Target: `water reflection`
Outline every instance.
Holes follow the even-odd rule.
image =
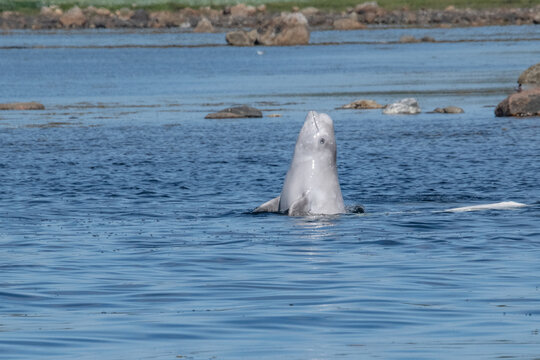
[[[336,238],[338,234],[334,231],[334,227],[339,223],[340,219],[343,215],[314,215],[316,216],[297,217],[293,217],[294,227],[300,230],[301,238],[315,240],[331,240]]]

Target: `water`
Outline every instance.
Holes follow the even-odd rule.
[[[313,33],[319,43],[331,41],[360,43],[274,48],[231,48],[223,46],[163,47],[184,40],[196,45],[220,44],[216,36],[145,32],[8,33],[0,36],[0,102],[36,100],[46,104],[46,111],[0,112],[0,358],[5,359],[276,359],[359,359],[451,359],[536,358],[540,352],[540,261],[540,124],[537,118],[494,118],[493,107],[511,91],[521,71],[538,61],[540,49],[536,26],[444,29],[448,41],[475,39],[479,41],[411,44],[394,44],[404,30]],[[311,109],[329,113],[335,121],[340,181],[346,205],[365,205],[366,214],[300,218],[269,214],[249,214],[256,206],[278,195],[306,112]],[[384,103],[415,95],[424,112],[416,116],[385,116],[378,111],[335,110],[340,106],[361,97]],[[248,103],[280,118],[205,121],[205,114],[237,103]],[[525,209],[442,214],[442,209],[508,200],[526,203]],[[455,115],[429,114],[434,107],[460,105],[466,113]]]

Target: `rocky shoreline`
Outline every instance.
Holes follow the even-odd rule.
[[[115,11],[91,6],[83,9],[75,7],[65,11],[54,5],[41,8],[38,14],[32,15],[9,11],[0,12],[0,29],[4,31],[14,29],[31,29],[36,30],[102,28],[110,29],[121,28],[178,28],[196,32],[222,32],[233,29],[255,29],[284,14],[268,11],[265,5],[256,7],[240,4],[222,9],[214,9],[207,7],[197,9],[187,8],[177,11],[150,11],[134,8],[123,8]],[[387,10],[379,6],[374,2],[367,2],[341,12],[326,12],[312,7],[291,9],[293,13],[301,13],[307,20],[310,30],[354,30],[372,26],[429,27],[451,27],[505,25],[540,24],[540,5],[532,8],[460,9],[450,6],[443,10],[426,9],[416,10]]]

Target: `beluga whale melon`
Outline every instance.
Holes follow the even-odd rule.
[[[280,196],[273,199],[257,207],[253,212],[276,212],[283,213],[293,216],[320,215],[332,215],[346,212],[338,177],[336,159],[337,161],[337,153],[333,122],[327,114],[310,111],[307,115],[303,126],[300,132],[295,146],[293,158],[287,173]]]

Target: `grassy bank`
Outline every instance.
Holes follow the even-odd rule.
[[[31,12],[38,11],[42,6],[54,4],[66,9],[76,5],[82,7],[93,6],[114,9],[134,6],[150,10],[175,10],[187,7],[197,8],[203,6],[210,6],[216,8],[220,8],[238,3],[244,3],[252,5],[266,4],[269,10],[290,10],[293,6],[304,7],[311,6],[330,11],[340,11],[363,2],[363,0],[250,0],[243,1],[232,0],[0,0],[0,11],[16,11]],[[406,7],[412,10],[423,8],[442,9],[450,5],[460,8],[493,8],[504,7],[525,8],[540,5],[540,0],[378,0],[377,2],[380,6],[390,10]]]

